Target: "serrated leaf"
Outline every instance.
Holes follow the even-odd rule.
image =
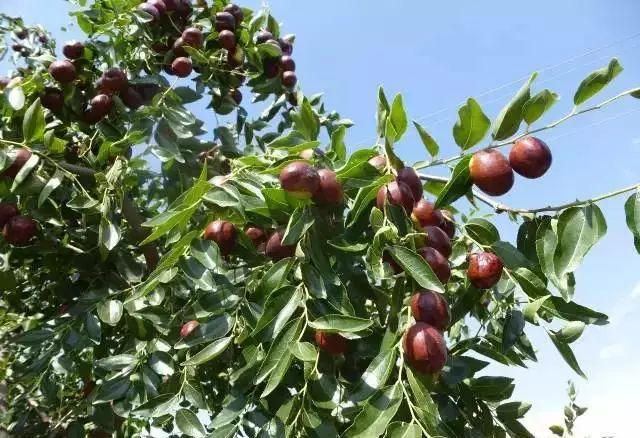
[[[471,148],[483,139],[489,130],[491,123],[489,118],[485,115],[477,101],[470,97],[466,103],[459,109],[458,114],[459,118],[453,128],[453,135],[456,142],[463,150]]]

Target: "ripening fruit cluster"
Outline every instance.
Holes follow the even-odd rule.
[[[36,221],[28,216],[22,215],[16,205],[10,203],[0,202],[0,226],[4,240],[8,243],[14,246],[23,246],[28,244],[36,234],[38,230],[38,225]],[[31,151],[25,148],[16,149],[16,154],[13,163],[0,174],[0,178],[13,180],[32,155]]]
[[[265,77],[270,78],[280,77],[283,86],[287,88],[293,88],[297,82],[297,77],[295,72],[296,66],[292,57],[293,47],[293,37],[287,36],[276,40],[273,34],[267,30],[262,30],[256,34],[256,44],[271,44],[279,48],[283,56],[268,58],[263,65]]]
[[[496,149],[486,149],[475,153],[472,157],[469,164],[470,175],[473,182],[481,191],[493,196],[505,195],[512,187],[514,183],[514,171],[523,177],[531,179],[539,178],[547,172],[552,163],[552,154],[546,143],[535,137],[529,136],[516,141],[510,152],[508,159]]]

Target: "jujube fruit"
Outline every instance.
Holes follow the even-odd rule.
[[[270,31],[266,30],[262,30],[256,33],[256,43],[258,44],[262,44],[274,38],[273,34]]]
[[[506,157],[500,152],[494,149],[490,149],[477,152],[472,156],[469,164],[470,174],[472,181],[479,189],[488,194],[494,196],[498,196],[503,195],[509,191],[513,185],[514,181],[513,171]]]
[[[427,235],[427,244],[424,246],[430,247],[435,249],[439,252],[446,258],[450,257],[452,252],[452,248],[451,241],[449,237],[441,228],[434,226],[427,226],[422,229]]]
[[[215,17],[215,27],[216,31],[220,32],[223,30],[228,30],[233,31],[236,25],[235,18],[231,13],[227,12],[218,12]]]
[[[74,81],[76,78],[76,70],[74,65],[70,61],[66,60],[58,60],[51,63],[48,70],[52,77],[57,81],[61,83],[68,83]]]
[[[317,171],[309,164],[301,161],[297,161],[289,164],[282,169],[279,176],[279,180],[283,189],[299,197],[308,198],[318,191],[320,184],[320,177]]]
[[[414,204],[414,199],[410,188],[404,183],[396,181],[393,181],[388,184],[380,188],[377,194],[376,200],[376,204],[379,209],[384,211],[385,201],[390,204],[402,206],[407,213],[411,212]]]
[[[488,289],[494,286],[500,279],[503,269],[503,263],[497,255],[487,252],[480,252],[478,253],[474,253],[469,256],[469,259],[467,275],[470,282],[478,289]]]
[[[204,37],[201,30],[194,27],[186,28],[182,33],[181,37],[185,44],[191,47],[198,48],[202,48],[204,41]]]
[[[410,167],[405,167],[397,173],[396,180],[405,184],[411,189],[413,196],[416,201],[422,198],[423,192],[423,187],[420,179],[418,175],[414,169]]]
[[[291,55],[293,51],[293,47],[292,38],[294,38],[291,35],[280,38],[277,40],[280,46],[281,50],[284,55]]]
[[[167,8],[166,3],[162,0],[147,0],[147,3],[151,5],[156,8],[159,14],[159,15],[163,15],[167,13]]]
[[[231,97],[237,105],[240,105],[242,101],[243,97],[241,91],[237,89],[234,89],[230,91],[230,95]]]
[[[234,16],[235,22],[236,25],[240,24],[244,19],[244,15],[243,11],[238,5],[234,4],[228,4],[223,8],[223,12],[225,12],[229,13]]]
[[[267,241],[267,236],[265,232],[261,228],[255,227],[248,227],[245,231],[246,236],[252,241],[253,245],[257,247],[263,243]]]
[[[151,16],[151,22],[153,23],[160,19],[160,13],[158,9],[154,6],[149,3],[145,2],[146,3],[143,3],[138,6],[138,10],[139,10]]]
[[[3,231],[3,236],[6,242],[12,245],[19,246],[26,245],[35,235],[37,231],[37,222],[27,216],[17,215],[10,218],[4,226]]]
[[[4,170],[0,176],[4,178],[15,178],[15,177],[29,159],[31,158],[32,154],[30,150],[26,148],[20,148],[15,151],[15,157],[12,163],[8,168]]]
[[[412,210],[412,219],[418,222],[420,226],[424,227],[427,226],[441,226],[444,219],[440,210],[436,209],[433,203],[425,200],[426,199],[420,199],[414,206]]]
[[[295,71],[296,66],[295,62],[291,56],[285,55],[280,58],[280,67],[282,71]]]
[[[297,75],[292,71],[284,71],[282,75],[282,85],[288,88],[292,88],[296,85],[297,81]]]
[[[61,111],[64,106],[64,97],[62,91],[56,88],[50,87],[46,87],[43,94],[40,97],[41,105],[55,113]]]
[[[534,137],[525,137],[515,143],[509,154],[509,161],[511,166],[514,171],[524,177],[533,179],[538,178],[545,174],[552,164],[552,155],[550,150],[546,143],[539,139]]]
[[[444,296],[437,292],[429,290],[423,290],[414,294],[411,299],[411,308],[412,314],[416,321],[427,323],[441,331],[446,330],[450,323],[450,312],[448,303]]]
[[[234,225],[230,222],[223,220],[215,220],[207,225],[204,232],[204,237],[205,239],[214,241],[220,249],[222,255],[228,255],[235,247],[237,239],[237,231]]]
[[[183,324],[180,329],[180,336],[181,338],[185,338],[189,336],[199,325],[199,322],[196,320],[192,320]]]
[[[446,363],[448,354],[445,340],[443,336],[437,328],[423,322],[418,322],[407,330],[403,340],[403,347],[406,361],[418,372],[426,374],[433,374],[441,371]]]
[[[100,87],[101,91],[108,94],[113,94],[118,93],[124,91],[128,84],[128,80],[126,75],[123,71],[118,68],[110,68],[102,74],[101,78]]]
[[[172,47],[173,54],[177,57],[186,57],[189,55],[188,54],[185,49],[186,44],[182,38],[183,37],[179,37],[173,42]]]
[[[121,98],[125,106],[129,108],[134,110],[138,108],[143,105],[143,98],[141,94],[132,86],[128,86],[120,95]]]
[[[320,180],[319,188],[314,195],[314,201],[321,205],[336,205],[341,203],[343,199],[343,191],[341,183],[337,179],[336,173],[334,171],[327,169],[320,169],[318,173]]]
[[[164,3],[167,11],[174,11],[178,8],[180,1],[178,0],[163,0]]]
[[[178,57],[171,63],[171,68],[175,75],[182,78],[187,77],[190,75],[193,69],[192,63],[190,59],[185,57]]]
[[[273,78],[277,77],[280,73],[280,69],[279,64],[276,59],[268,59],[264,61],[263,67],[264,73],[267,78]]]
[[[5,224],[13,217],[18,215],[19,211],[16,205],[8,203],[0,203],[0,228],[4,227]]]
[[[63,53],[66,58],[74,60],[82,57],[84,52],[85,47],[83,43],[75,40],[73,40],[66,43],[63,47]]]
[[[451,274],[451,270],[448,261],[440,252],[433,248],[429,247],[424,247],[419,250],[420,255],[423,257],[441,283],[445,284],[449,281]]]
[[[452,214],[445,210],[446,211],[442,212],[443,220],[441,224],[440,223],[440,228],[448,235],[450,239],[453,239],[455,235],[456,229],[455,225],[455,221]]]
[[[265,252],[266,256],[274,260],[278,260],[283,259],[288,257],[292,257],[295,255],[296,245],[283,245],[282,242],[284,235],[284,230],[277,230],[270,236],[266,243]]]
[[[315,341],[319,348],[325,351],[331,355],[336,356],[346,353],[348,349],[347,344],[347,340],[339,334],[335,333],[329,333],[320,331],[316,331],[315,336]]]
[[[236,39],[235,35],[232,31],[224,30],[219,33],[218,38],[221,47],[228,50],[233,50],[236,46]]]

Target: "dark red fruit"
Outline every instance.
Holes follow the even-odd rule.
[[[416,201],[422,198],[423,191],[423,187],[420,179],[418,175],[414,169],[410,167],[406,167],[398,171],[397,175],[396,180],[404,183],[410,188],[414,198]]]
[[[234,31],[236,23],[235,18],[231,13],[227,12],[218,12],[215,17],[215,27],[216,31],[220,32],[223,30],[227,30]]]
[[[264,72],[266,77],[269,78],[273,78],[277,77],[280,73],[280,69],[279,64],[275,59],[267,59],[269,60],[265,60],[263,67],[264,67]]]
[[[143,98],[141,94],[132,86],[128,86],[120,95],[121,98],[125,106],[129,108],[134,110],[138,108],[143,105]]]
[[[386,162],[386,157],[383,155],[378,155],[368,160],[368,163],[380,171],[382,171],[385,169],[387,161]]]
[[[143,3],[138,6],[138,10],[139,10],[148,14],[151,16],[151,21],[149,22],[153,23],[159,20],[160,18],[160,13],[158,9],[154,6],[147,2]]]
[[[166,14],[167,11],[167,7],[164,1],[165,0],[147,0],[147,3],[156,8],[160,16]]]
[[[51,63],[48,70],[52,77],[57,81],[63,83],[67,83],[71,82],[76,79],[76,70],[74,65],[70,61],[66,60],[58,60]]]
[[[7,87],[11,80],[7,77],[0,77],[0,90],[4,90]]]
[[[273,34],[270,31],[266,30],[262,30],[256,33],[256,43],[258,44],[262,44],[274,38]]]
[[[500,279],[503,269],[503,263],[495,254],[487,252],[481,252],[479,253],[474,253],[469,256],[469,264],[467,274],[469,280],[476,288],[483,289],[488,289],[494,286]]]
[[[328,169],[322,169],[317,172],[320,178],[320,183],[318,191],[314,195],[314,201],[321,205],[335,205],[340,204],[343,200],[343,192],[341,183],[337,180],[336,173]]]
[[[292,71],[284,71],[282,75],[282,85],[288,88],[292,88],[296,85],[297,81],[297,75]]]
[[[438,372],[445,366],[447,359],[447,349],[445,341],[442,335],[438,329],[423,322],[418,322],[408,329],[403,340],[403,344],[406,360],[417,372],[428,374],[433,374]]]
[[[164,3],[167,11],[174,11],[179,8],[178,7],[180,2],[179,0],[163,0]]]
[[[429,247],[425,247],[419,250],[420,255],[422,256],[429,265],[441,283],[445,284],[449,281],[451,274],[451,270],[448,261],[440,252],[433,248]]]
[[[110,111],[113,105],[113,101],[110,95],[104,94],[99,94],[95,96],[90,100],[90,109],[95,112],[95,114],[99,115],[104,116]]]
[[[446,330],[450,322],[450,312],[448,303],[442,294],[429,290],[424,290],[418,292],[411,297],[411,308],[413,316],[417,321],[426,323],[442,331]]]
[[[282,169],[280,173],[279,178],[282,188],[286,191],[303,198],[309,198],[317,192],[320,187],[320,177],[317,171],[312,166],[305,162],[297,161],[289,164]]]
[[[224,30],[219,33],[218,38],[221,47],[229,50],[233,50],[237,44],[235,35],[232,31]]]
[[[412,210],[412,216],[413,220],[419,223],[419,225],[423,227],[428,226],[441,226],[444,220],[443,216],[440,210],[434,208],[434,204],[430,202],[423,199],[420,199],[415,205]]]
[[[240,24],[244,19],[244,14],[241,8],[238,6],[234,4],[228,4],[223,8],[223,12],[231,13],[234,17],[236,25]]]
[[[178,37],[174,42],[172,46],[173,54],[177,57],[187,57],[188,55],[185,49],[186,44],[182,38],[183,37]]]
[[[270,236],[266,244],[265,252],[266,256],[274,260],[278,260],[283,259],[288,257],[292,257],[295,255],[296,245],[282,245],[282,239],[284,235],[284,230],[277,230]]]
[[[199,322],[196,320],[192,320],[183,324],[180,329],[180,336],[181,338],[185,338],[189,336],[199,325]]]
[[[1,177],[4,178],[15,178],[15,177],[25,164],[31,157],[32,154],[30,150],[25,148],[20,148],[15,151],[15,158],[11,165],[6,169],[2,172]]]
[[[126,75],[123,71],[118,68],[110,68],[102,74],[101,79],[100,86],[100,90],[104,93],[108,94],[112,94],[119,93],[125,90],[128,84],[128,80]]]
[[[8,203],[0,203],[0,228],[4,226],[8,221],[10,219],[15,216],[19,214],[19,211],[16,205]]]
[[[348,350],[347,341],[344,337],[336,333],[329,333],[318,331],[316,331],[315,336],[315,341],[319,348],[334,356],[345,354]]]
[[[503,195],[509,191],[513,185],[514,181],[513,171],[506,157],[500,152],[495,149],[490,149],[477,152],[472,156],[469,166],[471,178],[473,182],[479,189],[488,194],[494,196],[498,196]]]
[[[196,48],[202,48],[204,43],[204,37],[201,30],[194,27],[186,28],[182,33],[181,37],[185,44],[188,46]]]
[[[245,231],[245,233],[255,246],[257,247],[266,242],[267,238],[266,233],[262,229],[255,227],[248,227]]]
[[[450,239],[453,239],[455,235],[456,229],[455,225],[455,221],[453,217],[449,212],[446,211],[442,213],[443,219],[442,223],[440,224],[440,228],[447,234]]]
[[[26,47],[19,43],[15,43],[13,44],[12,45],[12,50],[16,52],[21,52]]]
[[[234,225],[230,222],[223,220],[217,220],[208,224],[204,232],[204,239],[215,241],[223,255],[228,255],[235,247],[237,239],[237,231]]]
[[[244,63],[245,55],[244,57],[244,52],[241,48],[236,46],[233,50],[229,50],[227,53],[227,62],[230,66],[234,68],[242,66]]]
[[[46,87],[43,94],[40,96],[41,104],[46,108],[50,110],[55,113],[61,111],[64,105],[64,97],[62,91],[56,88],[50,87]]]
[[[424,246],[430,247],[435,249],[439,252],[446,258],[450,257],[452,250],[451,240],[447,235],[441,228],[434,226],[427,226],[423,229],[427,236],[427,244]]]
[[[176,13],[180,18],[185,19],[188,17],[192,10],[191,0],[181,0],[177,3],[176,12]]]
[[[517,141],[511,150],[509,156],[509,162],[514,171],[524,177],[533,179],[538,178],[545,174],[552,164],[552,155],[550,150],[546,143],[539,139],[534,137],[527,137]]]
[[[402,206],[407,213],[411,212],[414,204],[414,199],[410,189],[406,184],[397,181],[393,181],[388,184],[380,188],[377,194],[376,201],[377,206],[380,210],[384,210],[385,201],[391,204]]]
[[[291,40],[286,37],[285,37],[277,39],[280,46],[281,50],[284,55],[291,55],[293,51],[293,45]]]
[[[19,246],[26,245],[35,235],[37,231],[37,222],[27,216],[17,215],[10,218],[4,226],[3,231],[3,235],[6,242],[12,245]]]
[[[185,57],[178,57],[171,63],[171,68],[175,75],[182,78],[187,77],[190,75],[193,69],[192,63],[190,59]]]
[[[296,66],[294,61],[292,57],[287,55],[285,55],[280,58],[280,66],[281,70],[285,72],[288,71],[295,71]]]
[[[63,53],[66,58],[73,60],[83,57],[84,49],[85,47],[83,43],[75,40],[73,40],[66,43],[63,47]]]

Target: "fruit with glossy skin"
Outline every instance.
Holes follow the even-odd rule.
[[[50,87],[46,87],[43,93],[41,94],[40,99],[42,106],[46,108],[55,113],[56,113],[62,110],[64,106],[64,97],[62,91],[56,88]]]
[[[165,15],[167,12],[167,8],[166,3],[162,0],[147,0],[147,3],[156,8],[160,16]]]
[[[287,35],[277,40],[280,46],[281,50],[284,55],[291,55],[293,51],[293,35]]]
[[[63,53],[66,58],[73,60],[83,57],[84,49],[85,47],[83,43],[75,40],[68,41],[63,47]]]
[[[232,4],[228,4],[223,8],[223,12],[225,12],[229,13],[234,16],[235,21],[235,25],[239,25],[244,19],[244,14],[242,10],[238,5]]]
[[[264,29],[256,33],[256,43],[258,44],[262,44],[274,38],[273,34],[269,31]]]
[[[264,73],[267,78],[273,78],[277,77],[280,73],[280,67],[278,62],[274,59],[268,59],[264,61],[263,67]]]
[[[163,0],[164,3],[167,11],[169,12],[177,10],[180,2],[179,0]]]
[[[257,247],[266,242],[267,236],[265,232],[261,228],[255,227],[248,227],[245,231],[246,236],[252,241],[253,245]]]
[[[416,371],[426,374],[433,374],[442,370],[447,360],[447,348],[443,336],[437,328],[423,322],[418,322],[407,330],[403,340],[403,346],[406,360]]]
[[[30,150],[25,148],[20,148],[15,151],[15,156],[14,160],[10,166],[2,172],[1,177],[11,179],[15,177],[29,159],[31,158],[32,154]]]
[[[17,215],[10,218],[4,226],[3,229],[3,236],[6,242],[15,246],[20,246],[25,245],[35,236],[38,227],[36,221],[28,217],[20,215]]]
[[[215,17],[215,27],[216,31],[220,32],[223,30],[227,30],[234,31],[236,23],[235,18],[231,13],[227,12],[218,12]]]
[[[190,75],[193,69],[192,63],[190,59],[185,57],[178,57],[173,61],[171,65],[171,69],[175,75],[182,78],[187,77]]]
[[[282,82],[283,86],[288,88],[292,88],[296,85],[297,81],[297,75],[292,71],[284,71],[282,75]]]
[[[394,205],[398,205],[403,207],[407,213],[411,212],[414,205],[414,199],[410,188],[404,183],[396,181],[392,181],[379,189],[376,199],[376,204],[379,209],[384,211],[385,202]]]
[[[478,289],[488,289],[497,284],[501,277],[503,269],[503,263],[497,255],[487,252],[481,252],[477,253],[474,253],[469,256],[469,261],[467,275],[470,282]]]
[[[202,32],[200,29],[193,27],[189,27],[183,31],[181,37],[184,43],[188,46],[195,48],[202,48],[204,43],[204,37]]]
[[[196,330],[200,323],[196,320],[192,320],[183,324],[180,329],[180,336],[181,338],[185,338],[187,337]]]
[[[137,91],[135,87],[129,85],[120,95],[121,98],[125,106],[126,106],[130,109],[134,110],[138,108],[143,105],[143,98],[141,94]]]
[[[8,203],[0,203],[0,228],[4,226],[11,218],[18,215],[19,211],[16,205]]]
[[[294,61],[292,57],[287,55],[280,57],[280,69],[285,72],[288,71],[295,71],[296,66]]]
[[[448,303],[444,296],[437,292],[429,290],[422,290],[417,292],[412,296],[410,305],[412,314],[416,321],[427,323],[441,331],[446,330],[450,323],[450,312]]]
[[[317,172],[320,178],[320,183],[318,191],[315,193],[313,198],[315,202],[321,205],[339,205],[343,200],[343,191],[341,183],[337,179],[336,173],[334,171],[327,169],[322,169]]]
[[[494,196],[498,196],[506,194],[511,188],[514,182],[514,174],[509,162],[503,154],[495,149],[490,149],[477,152],[472,156],[469,164],[470,174],[472,181],[479,189],[488,194]]]
[[[70,61],[66,60],[56,60],[50,64],[48,71],[55,80],[61,83],[69,83],[75,80],[77,75],[75,67]]]
[[[368,160],[368,163],[372,166],[376,168],[377,170],[382,171],[385,169],[386,165],[386,157],[383,155],[378,155]]]
[[[270,258],[275,261],[289,257],[293,257],[295,255],[296,245],[283,245],[282,242],[284,235],[284,230],[277,230],[270,236],[266,243],[265,252],[266,256]]]
[[[125,90],[128,85],[128,80],[126,74],[121,69],[117,68],[110,68],[101,75],[100,82],[100,90],[104,93],[108,94],[112,94],[119,93]]]
[[[315,336],[315,341],[319,348],[333,356],[336,356],[344,354],[348,351],[347,340],[339,334],[335,333],[329,333],[320,331],[316,331]]]
[[[233,50],[237,44],[235,35],[232,31],[224,30],[219,33],[218,38],[221,47],[228,50]]]
[[[422,227],[429,226],[441,226],[444,220],[441,210],[435,209],[434,204],[424,199],[420,199],[414,206],[412,210],[412,219]]]
[[[173,54],[177,57],[187,57],[188,55],[184,47],[187,46],[181,36],[173,42],[172,47]]]
[[[424,247],[419,250],[419,254],[423,257],[441,283],[445,284],[449,281],[451,274],[451,269],[448,261],[440,252],[433,248],[429,247]]]
[[[300,198],[309,198],[315,194],[320,188],[320,177],[316,169],[307,163],[300,161],[290,163],[282,169],[279,176],[279,180],[283,189],[288,192]]]
[[[414,169],[410,167],[405,167],[397,173],[396,180],[405,184],[411,189],[414,199],[417,200],[421,199],[423,194],[423,187],[420,179],[418,175]]]
[[[90,105],[88,111],[92,112],[94,116],[95,116],[101,119],[108,114],[111,109],[113,105],[113,99],[107,94],[99,94],[90,99]]]
[[[427,235],[427,240],[426,247],[430,247],[435,249],[439,252],[446,258],[450,257],[452,250],[451,240],[447,235],[440,227],[432,226],[427,226],[422,229]]]
[[[552,155],[550,150],[546,143],[539,139],[534,137],[526,137],[516,142],[510,152],[509,157],[509,161],[512,168],[515,172],[524,177],[532,179],[539,178],[547,172],[552,163]]]
[[[151,21],[149,22],[153,23],[157,22],[160,18],[160,13],[158,9],[154,6],[147,2],[146,2],[144,3],[143,3],[138,6],[138,10],[143,12],[151,16]]]
[[[228,255],[235,247],[237,240],[237,231],[234,225],[230,222],[223,220],[215,220],[207,225],[204,232],[204,239],[214,241],[220,249],[222,255]]]

